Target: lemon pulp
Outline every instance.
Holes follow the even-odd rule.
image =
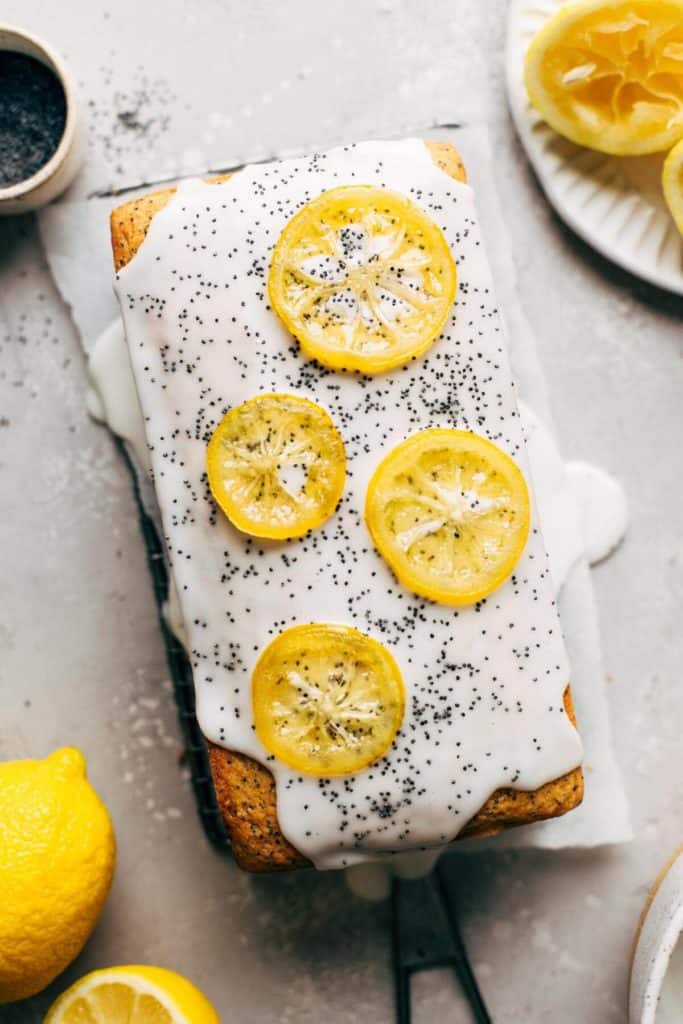
[[[525,82],[531,102],[555,130],[578,144],[616,155],[637,155],[665,150],[683,136],[683,0],[588,0],[564,6],[535,36],[525,58]]]
[[[297,537],[320,525],[334,512],[343,492],[346,460],[343,441],[327,412],[315,403],[295,395],[281,394],[266,394],[257,396],[229,411],[216,428],[207,449],[207,471],[212,494],[225,514],[238,529],[253,536],[278,539]]]
[[[530,518],[529,494],[523,475],[512,458],[487,439],[469,432],[446,428],[433,428],[417,433],[393,449],[380,464],[371,478],[366,497],[365,518],[375,544],[400,581],[409,589],[422,596],[451,606],[472,603],[484,598],[510,575],[524,548],[528,534]]]
[[[391,653],[378,641],[348,626],[314,623],[291,627],[275,638],[262,653],[254,669],[252,680],[252,695],[256,733],[266,749],[285,764],[303,773],[322,776],[343,775],[361,770],[385,753],[393,741],[403,718],[405,699],[401,673]]]
[[[331,368],[376,373],[404,363],[425,351],[440,333],[449,314],[456,290],[456,270],[447,242],[437,225],[412,201],[399,193],[370,185],[353,185],[327,190],[297,213],[287,224],[275,246],[268,281],[270,303],[308,356]]]
[[[218,1015],[207,999],[189,980],[171,970],[143,965],[132,965],[104,969],[90,973],[79,980],[57,999],[45,1017],[45,1024],[137,1024],[219,1024]]]

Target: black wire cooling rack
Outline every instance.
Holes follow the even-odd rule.
[[[168,596],[169,582],[161,539],[154,523],[143,507],[136,471],[124,443],[117,437],[116,442],[131,477],[157,605],[159,619],[184,746],[184,756],[189,769],[198,814],[206,835],[213,846],[224,851],[230,850],[229,836],[217,803],[210,770],[206,745],[196,718],[195,695],[191,667],[185,651],[168,627],[162,610]]]
[[[447,888],[442,863],[428,877],[412,880],[395,879],[392,904],[396,1024],[411,1024],[410,980],[414,974],[439,966],[449,966],[454,969],[477,1024],[491,1024],[491,1020],[473,974],[458,924],[454,901]],[[117,445],[130,473],[148,560],[177,711],[198,814],[207,838],[214,847],[224,852],[230,850],[230,840],[215,795],[205,743],[196,718],[194,688],[191,667],[185,651],[169,629],[162,610],[168,596],[169,581],[161,539],[154,523],[144,508],[135,469],[124,443],[116,437]]]

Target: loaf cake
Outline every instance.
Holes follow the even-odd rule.
[[[285,332],[277,321],[264,286],[274,244],[283,226],[315,193],[309,185],[320,175],[320,192],[331,185],[352,185],[353,179],[340,180],[346,172],[364,183],[372,172],[381,186],[406,178],[405,158],[415,161],[418,179],[410,197],[437,217],[446,202],[468,203],[464,165],[454,146],[431,142],[423,143],[440,177],[433,180],[417,154],[418,143],[365,144],[306,162],[283,162],[257,174],[247,200],[234,193],[226,175],[196,185],[176,196],[174,189],[162,189],[117,207],[110,217],[117,290],[145,421],[170,563],[189,633],[189,652],[198,689],[199,720],[207,736],[209,759],[219,805],[231,836],[235,860],[248,871],[269,872],[308,866],[337,867],[372,856],[478,836],[568,813],[582,801],[583,780],[566,664],[546,567],[538,568],[546,553],[534,521],[523,573],[515,574],[488,598],[474,602],[474,608],[445,609],[402,591],[390,569],[378,568],[379,557],[371,544],[360,548],[324,527],[298,540],[279,542],[241,536],[224,518],[207,485],[204,458],[189,454],[200,448],[203,453],[221,418],[234,404],[215,383],[228,363],[209,363],[219,346],[230,349],[230,375],[247,383],[234,393],[248,400],[253,379],[262,393],[284,380],[288,391],[332,401],[349,451],[354,443],[354,385],[363,388],[365,408],[377,407],[376,381],[387,377],[355,376],[342,370],[339,385],[330,369],[306,360],[293,338],[282,341]],[[305,558],[325,558],[325,545],[343,564],[351,557],[373,559],[373,579],[379,576],[393,604],[390,619],[373,617],[372,599],[360,588],[358,569],[342,578],[331,562],[326,562],[329,587],[360,588],[359,595],[345,597],[345,622],[380,636],[399,651],[414,650],[405,631],[414,633],[415,645],[437,646],[452,630],[473,636],[475,615],[478,625],[520,604],[523,625],[518,646],[506,648],[500,664],[522,671],[552,643],[554,652],[527,685],[530,705],[542,683],[549,690],[538,703],[553,716],[548,718],[546,768],[527,767],[527,775],[497,756],[509,740],[513,757],[531,744],[540,753],[546,742],[544,735],[526,738],[515,725],[527,714],[526,690],[504,693],[508,682],[490,674],[486,644],[471,655],[463,640],[463,654],[447,658],[442,650],[435,661],[452,671],[454,679],[466,678],[469,706],[459,714],[480,723],[474,727],[491,733],[491,749],[485,757],[500,760],[487,793],[483,779],[480,803],[472,808],[469,779],[486,773],[487,767],[468,763],[457,769],[469,774],[449,782],[461,791],[461,810],[447,807],[454,817],[448,831],[443,827],[446,799],[439,804],[439,826],[429,831],[432,809],[421,808],[428,798],[414,779],[403,776],[399,796],[387,788],[365,792],[368,814],[358,813],[352,782],[344,778],[310,780],[294,771],[286,775],[271,752],[262,748],[253,728],[231,749],[231,726],[224,724],[230,712],[233,724],[249,715],[249,670],[260,651],[288,623],[317,619],[315,599],[308,605],[304,586],[292,566]],[[431,427],[447,422],[485,433],[523,461],[523,442],[518,438],[514,397],[507,401],[507,356],[499,358],[501,334],[487,341],[487,332],[500,330],[480,263],[479,240],[469,206],[448,237],[458,269],[458,296],[452,322],[461,318],[452,338],[448,325],[427,353],[394,372],[389,378],[405,379],[420,364],[429,367],[389,397],[411,406],[411,425]],[[224,268],[233,258],[220,218],[271,218],[266,240],[256,239],[247,223],[236,238],[251,249],[241,272],[254,281],[247,286]],[[240,582],[261,573],[262,582],[248,597],[266,601],[281,572],[291,590],[264,612],[254,606],[240,608]],[[452,386],[453,410],[443,401],[430,405],[432,394],[437,395],[449,357],[458,368],[457,385],[475,398],[458,399]],[[308,830],[298,826],[310,797],[318,798],[318,845],[307,846]],[[375,761],[375,770],[398,784],[402,756]],[[331,522],[353,516],[353,530],[358,528],[358,513],[352,506],[355,493],[342,501]],[[262,631],[251,651],[243,644],[246,617]],[[473,330],[467,362],[458,363],[466,334],[457,335],[466,319]],[[425,719],[409,689],[406,714],[412,716],[410,728]],[[307,185],[291,203],[281,197],[304,174]],[[249,320],[250,301],[259,306],[259,325],[268,324],[267,338]],[[424,731],[432,744],[435,722],[441,736],[443,713],[433,715]],[[217,624],[210,596],[228,593]],[[547,619],[533,619],[537,605],[548,603]],[[129,275],[143,254],[147,257],[137,279]],[[294,607],[294,616],[273,619],[276,611]],[[293,810],[292,791],[300,791],[301,810]],[[524,777],[543,779],[542,784],[523,788]],[[507,643],[498,617],[494,618],[500,644]],[[496,406],[507,410],[489,415],[495,383]],[[175,217],[159,216],[174,199]],[[219,591],[210,559],[218,557]],[[241,289],[222,305],[222,296],[233,288]],[[394,607],[406,609],[401,626]],[[371,818],[375,827],[359,827],[358,822]],[[553,638],[541,637],[542,620]],[[371,448],[373,430],[367,432],[365,449]],[[191,385],[194,407],[185,408]],[[266,345],[282,345],[261,357]],[[383,405],[376,422],[384,430]],[[446,680],[448,671],[427,678]],[[485,690],[478,681],[484,676],[491,689]],[[383,838],[384,820],[392,837]],[[231,553],[239,547],[247,561]],[[401,832],[399,818],[411,824]],[[175,258],[164,266],[166,252]]]

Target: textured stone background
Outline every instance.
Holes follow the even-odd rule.
[[[506,852],[450,856],[468,946],[496,1024],[606,1024],[624,1020],[630,943],[647,887],[683,833],[680,685],[681,643],[681,303],[627,277],[593,254],[557,221],[534,183],[507,116],[502,81],[505,3],[404,0],[291,1],[171,0],[161,3],[5,0],[2,18],[40,33],[64,52],[79,79],[90,124],[90,158],[77,192],[309,145],[407,131],[435,121],[486,118],[496,150],[495,172],[516,260],[522,300],[539,342],[562,447],[567,457],[594,460],[614,472],[626,485],[632,509],[632,528],[620,552],[595,571],[617,751],[628,785],[637,837],[627,848],[577,853]],[[119,962],[149,961],[180,969],[206,989],[225,1021],[314,1023],[393,1020],[387,908],[354,901],[337,875],[250,879],[206,846],[183,768],[174,709],[129,479],[108,434],[86,416],[84,363],[76,335],[45,268],[32,216],[0,222],[0,757],[42,756],[63,742],[77,743],[88,756],[92,778],[113,812],[120,843],[119,867],[111,899],[93,939],[72,969],[50,991],[23,1005],[0,1008],[1,1024],[36,1024],[58,991],[88,969]],[[416,1021],[468,1021],[450,976],[438,972],[418,979]]]

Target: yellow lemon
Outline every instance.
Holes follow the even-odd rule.
[[[576,143],[616,155],[638,155],[666,150],[683,136],[683,0],[583,0],[563,6],[536,34],[525,57],[525,83],[531,102],[553,129]]]
[[[312,623],[289,628],[273,640],[262,653],[253,672],[252,693],[256,733],[266,749],[287,765],[303,773],[322,776],[343,775],[361,770],[384,754],[393,741],[403,718],[405,699],[402,675],[392,655],[381,643],[351,627],[333,624]]]
[[[207,471],[212,494],[226,515],[237,528],[253,536],[277,539],[298,537],[319,526],[334,512],[343,492],[346,460],[343,441],[327,412],[310,400],[287,394],[262,394],[230,410],[216,428],[207,449]]]
[[[187,979],[172,971],[155,967],[134,965],[102,969],[84,976],[59,997],[47,1014],[44,1024],[220,1024],[217,1013],[203,994]]]
[[[366,497],[365,518],[375,544],[400,581],[409,589],[422,596],[448,605],[462,605],[482,600],[510,575],[524,548],[530,525],[530,501],[524,477],[512,458],[487,439],[469,432],[446,428],[433,428],[417,433],[394,448],[379,465],[369,483]]]
[[[23,760],[0,764],[0,999],[0,1003],[22,999],[41,991],[78,955],[97,922],[111,884],[115,860],[114,832],[107,810],[87,780],[84,757],[77,749],[64,747],[44,760]]]
[[[308,356],[329,367],[373,374],[401,365],[423,353],[440,333],[450,313],[456,289],[456,269],[447,243],[439,227],[409,198],[387,189],[366,185],[353,185],[327,190],[297,213],[285,227],[275,247],[268,280],[268,294],[273,307]]]
[[[665,199],[678,229],[683,236],[683,139],[669,152],[663,165],[662,178],[662,185]]]

